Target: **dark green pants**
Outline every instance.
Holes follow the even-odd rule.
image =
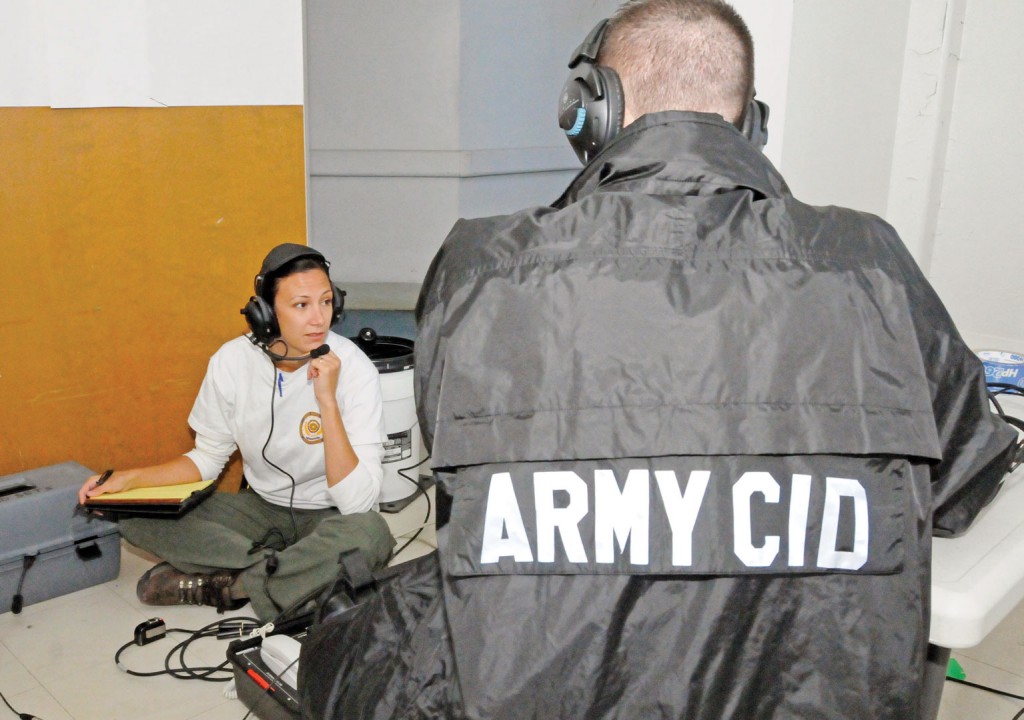
[[[121,535],[130,543],[156,555],[181,571],[191,573],[208,573],[220,570],[242,570],[240,578],[260,621],[269,621],[333,581],[339,569],[337,562],[340,552],[352,549],[361,550],[371,568],[376,569],[385,565],[390,558],[394,542],[386,522],[377,512],[343,515],[334,509],[292,510],[266,502],[250,489],[236,493],[215,493],[186,515],[175,519],[149,518],[124,518],[120,520]],[[276,569],[268,571],[276,561]]]

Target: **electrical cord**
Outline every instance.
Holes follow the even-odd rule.
[[[210,682],[226,682],[233,679],[233,672],[228,659],[216,666],[189,667],[184,656],[192,643],[200,639],[213,637],[219,639],[236,639],[246,637],[248,633],[261,627],[259,620],[251,617],[234,617],[216,621],[196,630],[177,628],[168,628],[162,633],[156,634],[152,640],[143,639],[137,629],[135,639],[124,644],[116,652],[114,656],[115,665],[126,674],[141,677],[151,677],[165,675],[187,680],[195,679]],[[188,633],[188,637],[174,646],[165,657],[163,670],[153,671],[138,671],[130,669],[121,662],[121,656],[131,645],[143,645],[163,637],[164,633],[179,633]],[[172,667],[172,662],[177,654],[177,666]]]
[[[296,486],[296,481],[292,475],[270,460],[265,453],[271,439],[275,423],[275,391],[283,392],[281,386],[283,379],[278,368],[271,363],[274,374],[274,378],[271,384],[270,426],[267,438],[261,450],[261,455],[266,463],[288,477],[291,483],[291,489],[289,499],[289,512],[293,529],[292,544],[298,540],[298,534],[293,505]]]
[[[1001,394],[1006,394],[1024,396],[1024,387],[1007,383],[986,382],[986,386],[990,389],[990,394],[996,395]]]
[[[946,676],[947,681],[963,685],[984,691],[1019,700],[1024,700],[1024,696],[997,689],[962,679]],[[1024,716],[1024,708],[1023,708],[1015,714],[1011,720],[1018,720]]]
[[[291,543],[295,543],[298,539],[298,533],[294,510],[294,497],[296,489],[296,481],[292,475],[269,459],[265,453],[272,436],[275,425],[275,391],[282,392],[283,376],[277,366],[271,363],[274,376],[271,385],[270,426],[266,440],[261,450],[261,455],[266,463],[290,479],[291,486],[288,507],[292,528],[292,536]],[[269,578],[276,571],[278,562],[275,554],[271,551],[271,555],[266,558],[266,571],[264,581],[264,591],[278,613],[283,614],[282,607],[272,595],[269,590]],[[282,545],[288,547],[281,531],[277,530],[282,539]],[[260,549],[255,543],[252,552]]]
[[[997,395],[1007,394],[1011,395],[1024,396],[1024,388],[1014,385],[999,383],[989,383],[989,400],[994,407],[998,416],[1017,430],[1024,433],[1024,420],[1010,415],[1005,412],[996,398]],[[1011,473],[1024,463],[1024,436],[1014,443],[1015,450],[1006,473]]]
[[[429,518],[432,511],[432,505],[428,491],[428,487],[418,480],[406,475],[404,471],[416,469],[422,465],[432,456],[428,453],[421,461],[412,466],[399,469],[397,473],[417,487],[417,494],[422,494],[426,500],[427,508],[426,514],[423,523],[410,538],[393,553],[393,557],[397,556],[416,540],[429,522]]]
[[[948,681],[988,692],[1019,700],[1024,700],[1024,696],[1015,694],[1005,691],[975,683],[962,679],[950,677],[946,677]]]
[[[20,712],[13,707],[1,691],[0,694],[0,700],[16,715],[22,720],[42,720],[36,716],[29,713]]]

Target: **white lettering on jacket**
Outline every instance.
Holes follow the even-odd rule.
[[[651,488],[648,470],[630,470],[621,489],[612,470],[598,470],[594,473],[593,534],[588,540],[597,564],[614,563],[616,553],[629,549],[629,563],[640,567],[649,564]],[[567,562],[581,564],[590,562],[580,523],[591,512],[588,484],[574,471],[540,471],[533,473],[536,563],[554,563],[559,540]],[[858,570],[869,560],[869,508],[866,490],[857,479],[827,477],[816,566],[823,569]],[[492,474],[487,495],[480,560],[481,564],[494,564],[506,556],[518,563],[534,563],[534,553],[509,472]],[[760,503],[779,503],[782,488],[769,472],[753,471],[744,473],[732,486],[733,550],[739,561],[749,568],[769,568],[777,559],[781,543],[780,535],[765,535],[757,546],[753,537],[753,518]],[[672,537],[671,564],[679,568],[693,565],[693,532],[710,480],[710,470],[690,471],[683,493],[675,471],[654,471],[655,479]],[[795,568],[804,567],[812,482],[811,475],[794,474],[791,479],[787,532],[788,548],[785,565]],[[853,549],[841,550],[837,547],[841,502],[844,497],[853,501]]]
[[[533,562],[533,555],[513,488],[510,473],[496,473],[491,479],[485,516],[481,563],[497,563],[501,557],[510,556],[517,562]],[[507,530],[507,535],[503,535],[503,530]]]

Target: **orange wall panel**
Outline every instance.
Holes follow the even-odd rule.
[[[282,241],[305,243],[305,189],[302,111],[300,107],[251,107],[127,108],[56,110],[45,108],[0,108],[0,455],[0,476],[70,459],[94,469],[141,466],[167,460],[193,446],[186,419],[211,355],[223,342],[247,330],[239,311],[252,292],[252,279],[266,250]]]

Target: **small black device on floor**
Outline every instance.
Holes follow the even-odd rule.
[[[297,636],[275,635],[238,640],[231,643],[226,654],[233,668],[236,689],[238,697],[254,716],[262,720],[299,720],[301,713],[300,699],[297,689],[298,651],[305,633]]]

